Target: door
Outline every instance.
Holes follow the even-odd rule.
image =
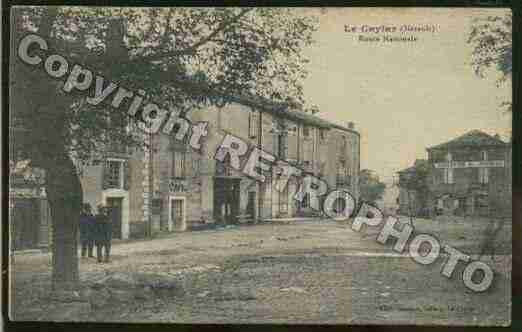
[[[38,236],[40,225],[40,219],[38,211],[38,202],[36,198],[15,198],[14,201],[13,213],[11,221],[12,231],[13,249],[18,250],[36,248],[38,244]]]
[[[111,218],[112,228],[112,234],[113,238],[122,239],[122,204],[123,198],[109,197],[111,198],[107,198],[107,206],[109,210],[109,217]]]
[[[240,194],[240,179],[216,178],[214,185],[214,218],[219,222],[225,224],[232,224],[237,223],[237,215],[239,214]]]
[[[170,218],[171,219],[173,228],[181,230],[183,230],[187,227],[184,223],[184,200],[182,199],[171,199],[171,203]]]
[[[248,192],[248,199],[247,203],[246,214],[248,214],[250,219],[255,219],[256,215],[255,207],[256,203],[256,192]]]

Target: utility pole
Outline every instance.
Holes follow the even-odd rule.
[[[148,162],[149,166],[149,187],[148,206],[149,204],[148,213],[148,234],[151,239],[152,237],[152,214],[153,204],[152,206],[154,191],[154,183],[153,178],[154,174],[153,169],[153,136],[152,132],[150,133],[149,134],[149,158]]]
[[[262,200],[261,183],[260,181],[255,181],[257,182],[258,194],[258,200],[257,219],[256,217],[258,223],[261,219],[262,207],[263,198]],[[258,121],[258,134],[257,132],[258,140],[258,149],[262,150],[262,112],[258,110],[257,111],[259,112]],[[272,181],[272,176],[270,176],[270,181]],[[272,186],[271,189],[272,191]]]

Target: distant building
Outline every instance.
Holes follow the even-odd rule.
[[[511,212],[512,177],[511,172],[511,144],[502,141],[498,135],[492,136],[478,130],[474,130],[447,142],[428,148],[428,160],[417,160],[414,166],[398,171],[399,177],[398,185],[400,189],[398,200],[400,214],[420,216],[443,214],[456,215],[490,215],[508,216]],[[419,169],[427,165],[427,176],[419,176]],[[415,179],[417,183],[413,185],[411,179]],[[415,187],[421,185],[421,190]]]
[[[399,194],[397,198],[398,208],[397,214],[413,216],[425,216],[428,214],[427,205],[427,201],[428,195],[425,189],[427,186],[427,177],[428,161],[424,159],[417,159],[413,166],[407,168],[397,172],[398,174],[398,182]]]
[[[447,142],[431,147],[427,149],[430,164],[429,191],[428,206],[430,210],[448,214],[477,215],[511,215],[512,173],[511,169],[511,144],[502,141],[498,135],[492,136],[478,130],[474,130]]]

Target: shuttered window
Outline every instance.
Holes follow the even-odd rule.
[[[287,185],[279,195],[279,212],[282,213],[287,213],[288,211],[288,198],[289,194],[288,185]]]
[[[198,174],[200,170],[200,159],[192,159],[192,170],[194,175]]]
[[[249,114],[249,136],[250,138],[254,138],[257,137],[258,133],[258,129],[259,125],[258,123],[259,115],[257,111],[252,110]]]
[[[307,138],[310,136],[310,128],[306,126],[303,126],[303,135],[306,139]]]
[[[128,190],[130,187],[130,181],[131,177],[130,170],[130,164],[128,160],[107,159],[103,165],[102,178],[102,189],[123,189]]]
[[[444,176],[444,180],[443,178],[445,184],[452,184],[454,183],[454,179],[453,175],[454,170],[450,168],[447,168],[443,169]]]
[[[478,171],[478,179],[479,183],[484,184],[490,183],[489,182],[489,168],[479,168]]]
[[[325,142],[327,138],[327,133],[325,129],[320,129],[319,131],[319,135],[321,142]]]
[[[185,176],[185,153],[183,152],[174,151],[173,153],[172,172],[172,177],[177,178],[181,178]]]
[[[309,208],[310,206],[310,195],[309,193],[305,193],[305,194],[302,201],[301,202],[301,207],[304,208]]]
[[[288,140],[286,135],[282,133],[281,133],[277,136],[278,138],[277,150],[278,158],[284,160],[287,158],[288,144]]]

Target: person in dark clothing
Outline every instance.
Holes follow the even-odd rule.
[[[89,203],[85,203],[80,217],[79,228],[80,233],[81,251],[81,256],[84,257],[88,254],[88,257],[93,257],[94,236],[94,232],[95,222],[94,217],[91,212],[91,207]]]
[[[97,249],[97,258],[98,262],[109,262],[110,253],[112,236],[112,225],[110,219],[109,212],[108,208],[102,205],[98,205],[98,214],[96,217],[96,229],[95,242]],[[104,249],[105,253],[105,259],[103,260],[102,250]]]

